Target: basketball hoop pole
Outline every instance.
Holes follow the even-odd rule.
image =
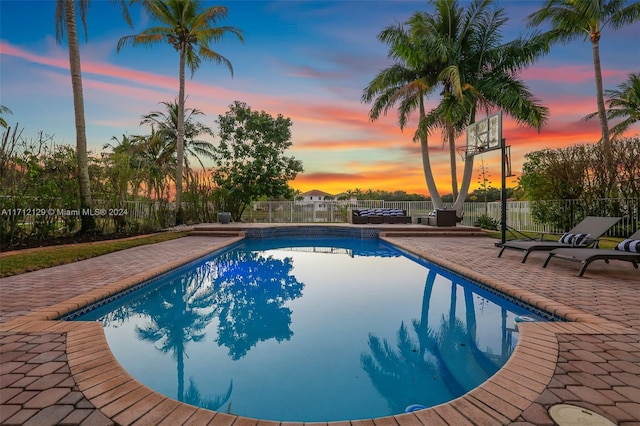
[[[501,208],[501,242],[503,246],[506,241],[507,210],[506,189],[506,176],[507,172],[506,155],[506,138],[502,138],[501,141]]]

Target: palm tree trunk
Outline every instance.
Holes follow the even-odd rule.
[[[602,140],[606,147],[610,147],[610,139],[603,92],[603,85],[599,49],[599,42],[597,41],[592,42],[593,48],[593,57],[595,74],[596,90],[598,113],[602,131]]]
[[[469,188],[473,173],[474,156],[466,156],[465,159],[462,182],[461,185],[460,190],[452,208],[457,212],[458,217],[462,217],[463,207],[465,201],[467,197]]]
[[[422,159],[423,163],[423,170],[427,186],[434,208],[438,209],[443,207],[443,203],[439,195],[433,174],[430,164],[430,161],[428,149],[428,145],[427,132],[425,131],[423,135],[421,131],[420,139]],[[425,113],[424,102],[422,97],[420,97],[419,107],[420,121],[421,123],[424,119],[426,114]]]
[[[183,224],[182,197],[182,182],[184,151],[184,116],[185,94],[185,46],[180,49],[179,85],[178,108],[177,139],[176,144],[177,161],[176,168],[176,225]]]
[[[602,131],[602,140],[607,168],[609,176],[608,180],[609,192],[613,189],[616,173],[609,133],[608,123],[604,101],[602,76],[599,49],[599,43],[600,33],[598,32],[591,36],[593,51],[594,70],[596,86],[596,94],[598,113]]]
[[[463,215],[463,209],[464,203],[468,195],[469,188],[473,173],[474,160],[475,156],[466,156],[464,161],[464,165],[462,181],[460,189],[458,196],[454,200],[454,204],[452,208],[457,211],[455,212],[460,219]],[[470,119],[470,123],[475,123],[476,107],[475,105],[471,111]]]
[[[457,170],[456,161],[455,136],[455,131],[452,126],[447,126],[447,137],[449,142],[450,158],[451,177],[452,189],[453,200],[455,201],[457,199],[458,195]]]
[[[78,169],[77,171],[79,183],[80,209],[82,213],[89,210],[92,204],[90,186],[85,119],[80,56],[75,15],[75,7],[74,0],[65,0],[65,21],[67,33],[70,68],[74,106],[76,134],[76,145],[78,161]],[[80,233],[94,232],[95,228],[95,218],[89,214],[81,214],[81,228]]]

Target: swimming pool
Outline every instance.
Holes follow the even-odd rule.
[[[161,393],[190,404],[249,417],[283,421],[322,421],[349,420],[398,414],[420,406],[432,406],[458,397],[486,380],[506,362],[517,341],[514,319],[517,315],[536,315],[448,272],[420,260],[408,257],[383,241],[341,238],[273,238],[248,240],[157,279],[144,288],[76,319],[102,321],[112,352],[127,371],[144,384]]]

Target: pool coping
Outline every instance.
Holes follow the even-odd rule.
[[[71,322],[54,320],[61,316],[202,257],[242,240],[238,237],[225,241],[202,252],[101,287],[65,301],[0,324],[0,331],[18,333],[47,333],[56,332],[66,334],[66,353],[71,375],[79,389],[95,407],[112,420],[120,424],[140,423],[145,424],[181,424],[185,422],[217,426],[270,425],[290,426],[304,424],[300,422],[276,422],[254,419],[206,410],[185,404],[151,390],[129,375],[111,353],[101,325],[95,322]],[[566,319],[570,322],[519,323],[520,338],[510,359],[497,373],[477,388],[452,401],[420,411],[373,419],[338,422],[329,422],[333,425],[398,425],[403,426],[427,424],[507,424],[516,420],[543,393],[553,376],[559,355],[558,334],[638,334],[635,330],[557,302],[445,260],[433,257],[381,235],[380,239],[431,262]],[[104,372],[108,370],[109,380],[105,379]]]

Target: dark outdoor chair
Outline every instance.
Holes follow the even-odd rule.
[[[560,248],[552,250],[544,263],[543,267],[546,267],[552,258],[563,259],[583,263],[578,275],[582,277],[590,263],[596,260],[604,260],[607,264],[611,260],[617,260],[631,262],[636,270],[640,261],[640,229],[618,245],[613,249],[604,249],[596,248],[587,250],[572,248]]]
[[[556,240],[544,240],[544,233],[540,240],[513,240],[504,242],[498,256],[500,258],[505,249],[512,249],[522,251],[525,253],[521,263],[525,263],[529,254],[534,251],[550,251],[559,248],[571,248],[582,249],[597,246],[598,239],[619,221],[621,217],[600,217],[588,216],[573,228],[558,239]]]

